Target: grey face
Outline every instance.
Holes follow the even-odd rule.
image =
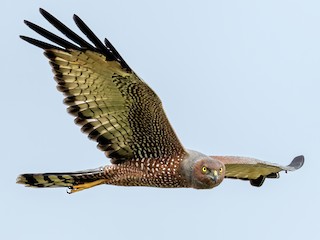
[[[224,178],[225,172],[225,168],[223,164],[219,161],[209,157],[205,157],[200,159],[195,162],[192,173],[192,187],[199,189],[205,189],[212,188],[217,186],[221,183]]]

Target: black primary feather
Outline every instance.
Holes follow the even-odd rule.
[[[40,8],[39,10],[43,17],[50,23],[58,30],[66,36],[71,42],[64,39],[33,23],[26,20],[24,21],[26,25],[39,34],[49,40],[58,45],[58,46],[53,45],[39,40],[24,36],[19,37],[31,44],[32,44],[45,50],[52,49],[56,49],[68,51],[68,49],[83,50],[89,50],[97,52],[104,55],[108,61],[116,61],[120,63],[122,67],[126,69],[127,73],[132,71],[128,65],[116,50],[110,42],[106,39],[104,40],[105,44],[103,44],[87,25],[75,14],[73,18],[75,22],[78,27],[94,45],[92,45],[77,34],[44,9]]]

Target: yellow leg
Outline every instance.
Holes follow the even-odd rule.
[[[103,184],[105,183],[105,179],[99,179],[101,180],[97,180],[93,182],[84,183],[84,184],[75,185],[69,188],[68,191],[69,194],[81,191],[98,185]]]

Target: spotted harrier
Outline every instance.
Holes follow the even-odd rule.
[[[162,107],[161,101],[154,91],[133,71],[107,39],[102,43],[83,21],[77,15],[73,16],[75,23],[82,32],[91,42],[85,40],[45,10],[40,9],[40,14],[58,30],[65,35],[68,41],[28,21],[24,21],[26,25],[53,43],[48,43],[24,36],[19,36],[24,40],[44,50],[44,54],[48,58],[53,69],[58,90],[65,95],[64,103],[68,106],[67,111],[75,117],[75,123],[81,126],[81,130],[98,143],[98,148],[103,151],[107,157],[111,159],[111,165],[88,170],[73,172],[25,174],[18,175],[17,183],[32,187],[67,187],[69,194],[103,184],[126,186],[143,186],[169,188],[183,188],[210,189],[217,186],[226,178],[247,180],[254,186],[260,187],[266,178],[278,178],[281,171],[293,171],[298,169],[304,164],[304,156],[296,156],[288,166],[283,166],[246,157],[230,156],[208,156],[199,152],[185,149],[180,142],[169,122]]]

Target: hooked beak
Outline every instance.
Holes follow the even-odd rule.
[[[216,183],[218,179],[219,178],[218,173],[215,169],[212,173],[211,180]]]

